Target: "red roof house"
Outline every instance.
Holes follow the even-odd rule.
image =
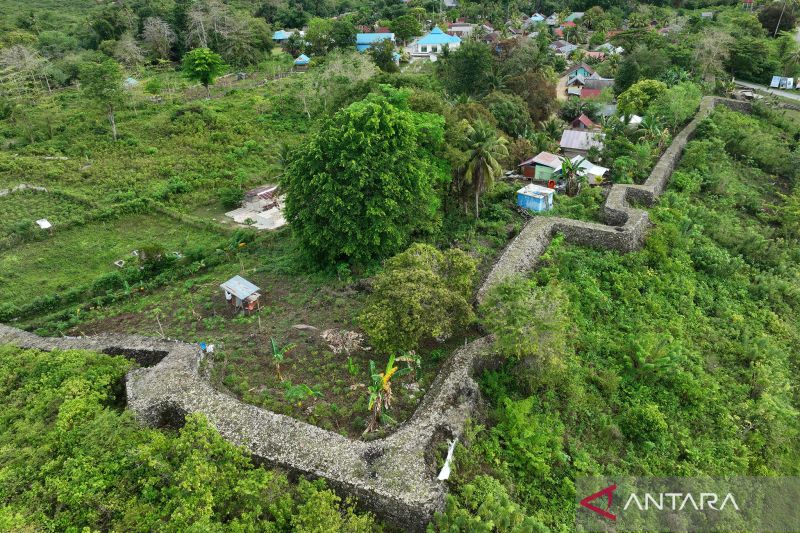
[[[582,88],[580,96],[581,99],[589,99],[598,98],[601,93],[601,89],[596,89]]]
[[[595,127],[595,125],[588,116],[582,113],[582,114],[571,122],[571,127],[575,129],[591,129]]]

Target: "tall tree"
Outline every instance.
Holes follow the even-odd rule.
[[[355,26],[349,18],[341,18],[333,21],[330,34],[333,47],[345,50],[354,48],[356,43],[356,37],[357,31]]]
[[[395,47],[391,40],[387,39],[374,44],[370,47],[369,52],[375,63],[383,72],[396,72],[400,70],[395,60]]]
[[[470,185],[474,198],[475,217],[479,219],[479,200],[481,195],[490,188],[496,178],[502,174],[502,168],[499,161],[508,157],[507,141],[503,138],[498,136],[493,127],[484,121],[478,121],[474,126],[470,126],[467,132],[466,143],[469,155],[464,171],[464,181]]]
[[[176,34],[167,22],[157,17],[148,17],[144,22],[142,34],[142,38],[146,46],[153,58],[158,59],[168,59],[173,45],[176,40]]]
[[[82,65],[80,77],[81,84],[84,95],[105,110],[108,119],[111,126],[113,139],[117,141],[117,130],[115,116],[115,112],[124,102],[125,95],[122,85],[123,75],[122,70],[116,61],[108,59],[100,63],[86,63]]]
[[[472,41],[466,41],[456,50],[447,57],[440,60],[437,71],[447,91],[453,95],[464,95],[478,97],[485,95],[489,90],[489,83],[492,66],[492,57],[490,48],[486,44]]]
[[[182,67],[185,74],[189,79],[201,83],[206,89],[208,98],[210,98],[210,86],[225,67],[223,60],[219,55],[207,48],[198,48],[187,53],[183,58]]]
[[[443,120],[427,114],[424,122],[407,108],[403,93],[390,92],[389,96],[372,94],[340,111],[322,125],[319,131],[303,146],[295,152],[296,159],[288,166],[281,183],[286,193],[285,214],[294,232],[309,252],[326,266],[345,261],[358,265],[366,265],[396,252],[406,246],[413,231],[428,230],[436,204],[433,186],[435,171],[430,164],[430,151],[442,142],[443,134]]]
[[[400,39],[403,43],[405,45],[408,40],[422,33],[422,28],[420,23],[416,17],[412,15],[403,15],[396,18],[390,23],[390,28],[393,33],[395,33],[396,38]]]

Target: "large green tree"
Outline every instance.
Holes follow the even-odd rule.
[[[422,27],[418,20],[412,15],[403,15],[391,21],[390,28],[397,38],[405,43],[409,39],[422,33]]]
[[[115,113],[118,107],[124,103],[125,94],[122,85],[122,70],[118,63],[111,58],[99,63],[87,63],[81,66],[80,78],[84,95],[104,110],[111,126],[113,139],[117,141],[117,131]]]
[[[186,54],[183,59],[183,69],[186,76],[190,79],[201,83],[206,89],[208,97],[210,97],[210,86],[219,74],[223,72],[225,66],[221,56],[207,48],[199,48],[191,51]]]
[[[384,271],[375,277],[373,292],[358,320],[375,348],[382,352],[395,353],[416,349],[421,341],[432,338],[445,339],[470,322],[473,315],[469,301],[471,297],[476,271],[476,262],[462,251],[453,248],[443,253],[428,245],[417,243],[386,262]]]
[[[443,141],[443,119],[434,115],[414,113],[407,108],[406,95],[386,88],[389,96],[373,94],[337,113],[323,124],[318,132],[294,154],[296,159],[289,164],[282,182],[286,195],[285,215],[306,249],[325,265],[343,261],[363,265],[393,254],[408,244],[412,232],[427,227],[437,207],[433,186],[435,172],[429,162],[430,152]]]
[[[446,90],[453,95],[464,95],[478,97],[485,95],[489,90],[490,86],[489,82],[492,68],[492,57],[490,49],[486,44],[474,41],[466,41],[459,48],[440,60],[438,64],[438,73]]]
[[[643,115],[651,103],[668,90],[667,87],[663,82],[655,80],[645,79],[636,83],[618,96],[618,112],[623,115],[628,116],[635,114]]]

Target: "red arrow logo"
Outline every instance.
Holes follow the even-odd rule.
[[[580,505],[610,520],[616,520],[616,515],[609,512],[608,510],[612,506],[613,494],[617,487],[616,483],[605,488],[581,500]],[[592,501],[603,496],[607,496],[607,502],[606,509],[602,509],[590,503]]]

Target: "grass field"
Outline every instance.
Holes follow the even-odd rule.
[[[188,247],[207,246],[223,240],[220,235],[185,227],[175,220],[159,215],[137,215],[109,222],[94,222],[61,232],[55,231],[52,236],[44,240],[26,243],[0,253],[0,286],[5,302],[20,305],[33,298],[64,291],[78,285],[88,284],[101,275],[115,270],[114,261],[122,259],[129,263],[136,261],[131,252],[146,244],[159,243],[169,252],[176,251],[183,253]]]
[[[4,196],[0,196],[0,236],[0,240],[11,232],[15,226],[24,221],[34,221],[45,217],[54,226],[64,225],[82,219],[87,213],[87,205],[61,195],[29,190],[20,190]]]

